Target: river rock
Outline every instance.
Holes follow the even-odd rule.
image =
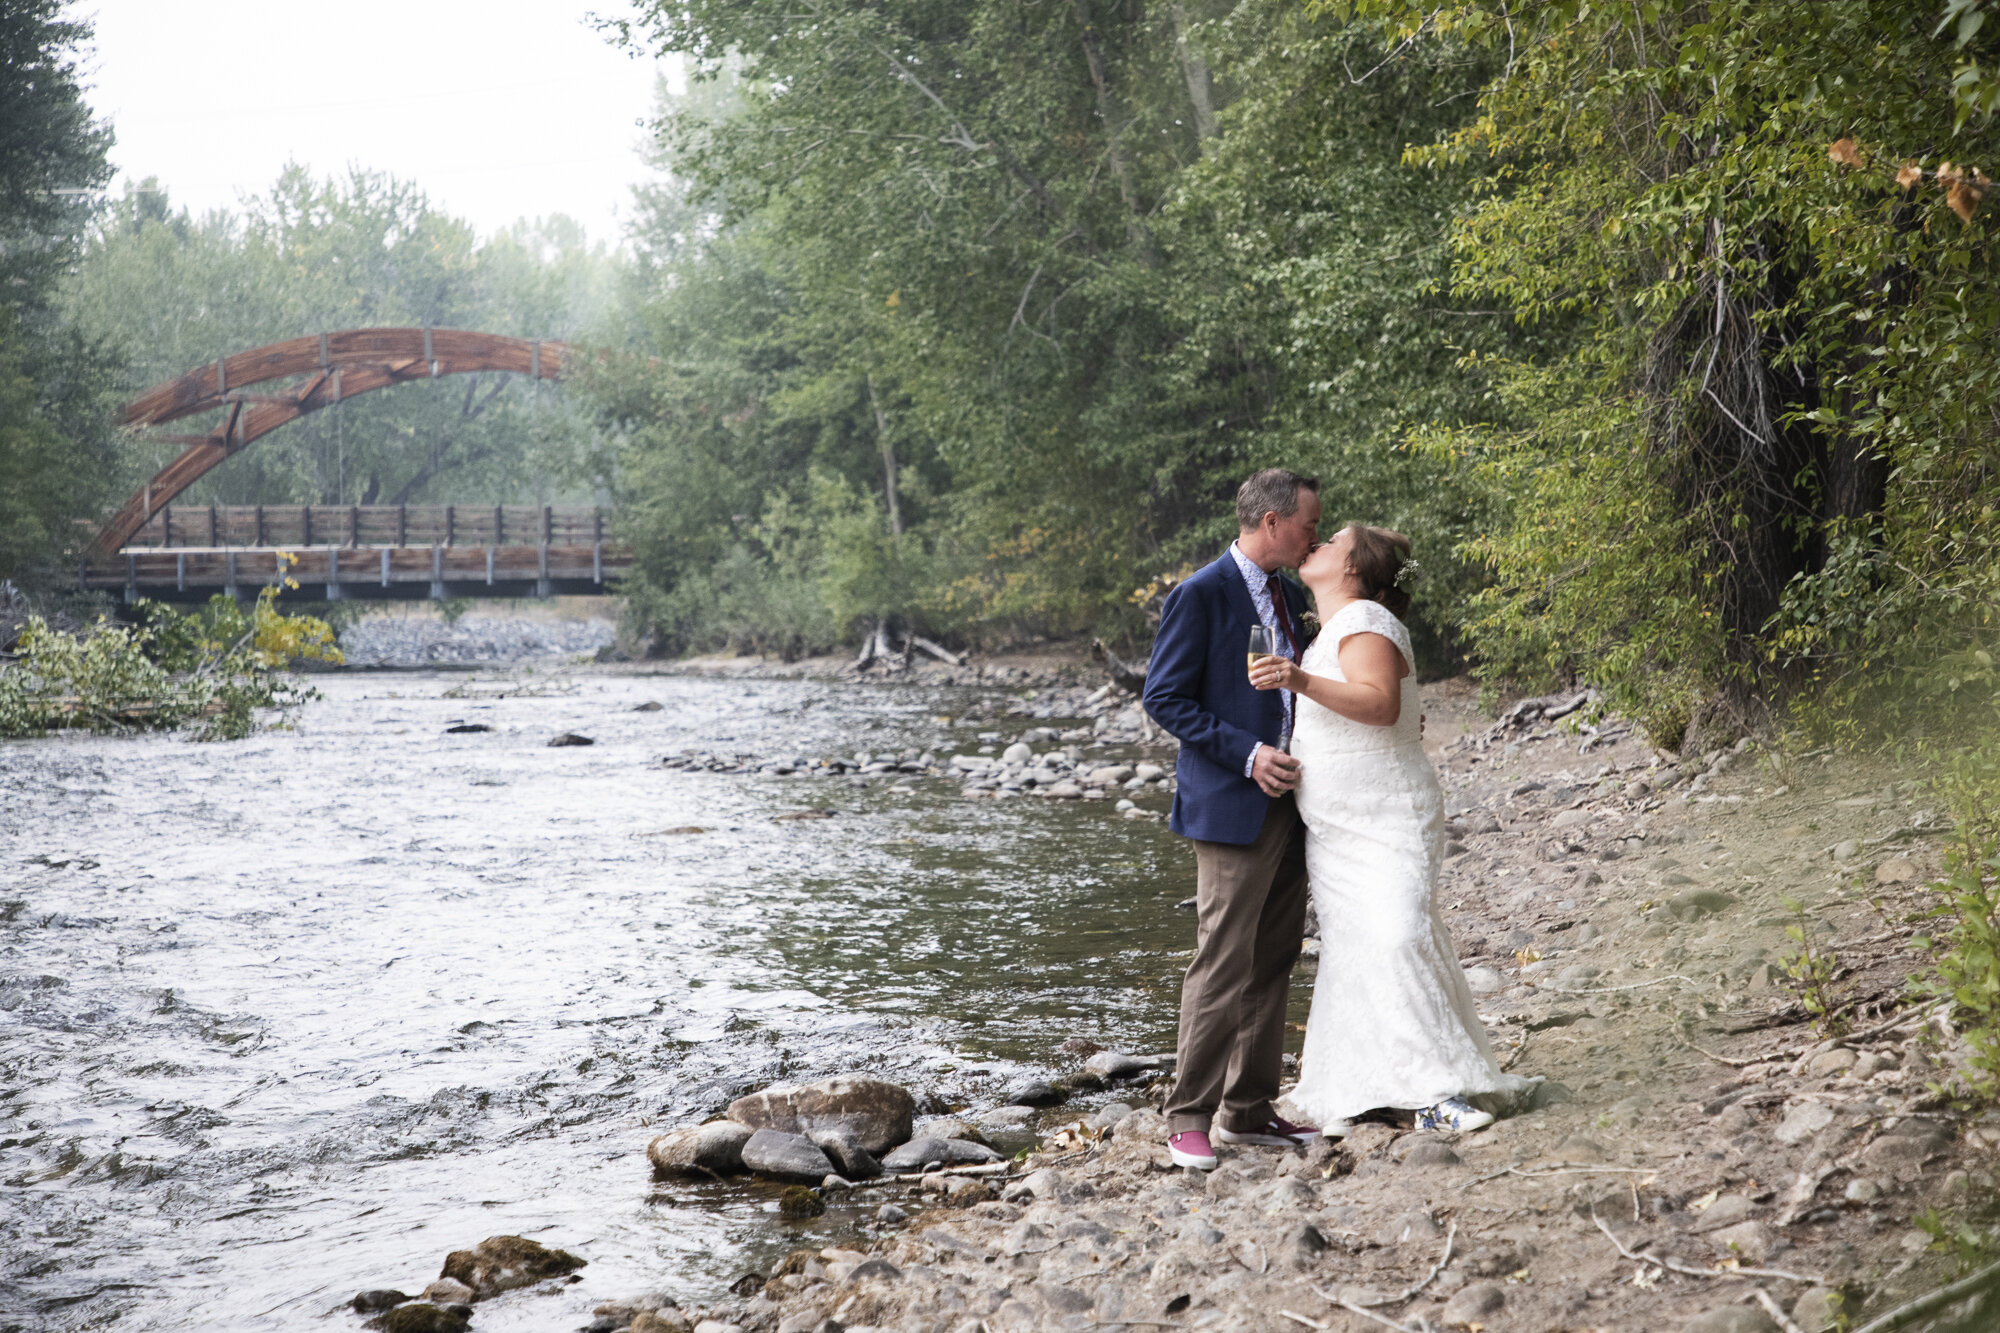
[[[452,1278],[440,1278],[427,1285],[421,1294],[422,1299],[441,1305],[464,1304],[476,1300],[476,1293],[464,1283]]]
[[[1908,859],[1899,857],[1886,860],[1880,863],[1875,869],[1875,882],[1882,884],[1895,884],[1911,882],[1917,878],[1918,870],[1915,864]]]
[[[1736,903],[1736,899],[1729,894],[1714,890],[1699,890],[1669,898],[1665,905],[1668,914],[1678,921],[1693,921],[1716,915]]]
[[[816,1129],[849,1129],[863,1148],[878,1156],[911,1137],[915,1106],[909,1091],[894,1083],[861,1075],[844,1075],[803,1085],[769,1088],[734,1101],[728,1109],[728,1119],[757,1130],[769,1129],[800,1135]]]
[[[1807,1072],[1810,1076],[1818,1078],[1831,1077],[1853,1068],[1859,1058],[1853,1050],[1842,1048],[1835,1048],[1816,1055],[1807,1063]]]
[[[1472,810],[1465,813],[1461,821],[1465,833],[1469,835],[1482,835],[1501,832],[1501,825],[1496,816],[1485,810]]]
[[[642,1311],[633,1317],[626,1333],[689,1333],[691,1322],[686,1314],[676,1308],[669,1306],[656,1311]]]
[[[1777,1326],[1761,1306],[1732,1305],[1710,1310],[1691,1319],[1682,1326],[1682,1333],[1777,1333]]]
[[[1126,1103],[1114,1102],[1101,1108],[1091,1119],[1090,1126],[1101,1133],[1109,1133],[1122,1120],[1133,1114],[1134,1108]]]
[[[1833,1121],[1835,1114],[1828,1104],[1814,1100],[1805,1100],[1791,1106],[1773,1133],[1780,1143],[1794,1145],[1817,1133]]]
[[[414,1302],[398,1306],[368,1321],[365,1327],[387,1333],[467,1333],[470,1327],[469,1318],[461,1311],[421,1302]]]
[[[521,1236],[503,1235],[483,1239],[471,1250],[454,1251],[446,1257],[440,1276],[460,1281],[473,1290],[476,1301],[549,1278],[562,1276],[586,1265],[585,1260],[561,1250],[551,1249]]]
[[[1718,1254],[1727,1257],[1737,1257],[1754,1264],[1761,1264],[1771,1253],[1774,1238],[1770,1229],[1764,1222],[1752,1220],[1742,1222],[1710,1232],[1708,1238]]]
[[[792,1185],[783,1190],[779,1202],[779,1216],[791,1220],[805,1220],[825,1215],[826,1206],[822,1197],[812,1189],[801,1185]]]
[[[1441,1313],[1441,1322],[1448,1328],[1485,1321],[1486,1317],[1501,1309],[1505,1305],[1506,1293],[1502,1284],[1489,1281],[1471,1282],[1450,1297]]]
[[[1482,965],[1478,965],[1465,970],[1465,976],[1469,986],[1475,995],[1485,995],[1492,994],[1505,988],[1507,984],[1506,978],[1494,968]]]
[[[990,1163],[1003,1160],[999,1154],[991,1149],[969,1141],[928,1137],[914,1140],[894,1150],[882,1159],[881,1166],[885,1171],[904,1173],[915,1171],[933,1162],[953,1165]]]
[[[1036,757],[1033,750],[1028,744],[1018,741],[1006,747],[1001,756],[1003,762],[1010,765],[1026,765],[1032,763]]]
[[[586,746],[591,746],[595,744],[594,739],[577,733],[570,732],[561,734],[548,741],[548,747],[555,748]]]
[[[1049,1082],[1031,1079],[1014,1084],[1007,1089],[1004,1098],[1005,1104],[1035,1107],[1046,1107],[1058,1105],[1066,1100],[1066,1096]]]
[[[1129,1079],[1159,1067],[1159,1059],[1136,1056],[1116,1051],[1106,1050],[1091,1056],[1082,1067],[1108,1080]]]
[[[830,1129],[815,1129],[805,1135],[811,1143],[822,1150],[843,1176],[850,1180],[870,1179],[883,1173],[879,1160],[865,1148],[851,1129],[843,1126]]]
[[[1462,1159],[1448,1144],[1438,1140],[1428,1140],[1415,1144],[1403,1159],[1403,1165],[1408,1168],[1422,1168],[1460,1165]]]
[[[1047,796],[1058,799],[1080,799],[1084,793],[1084,789],[1078,783],[1068,780],[1062,780],[1047,788]]]
[[[835,1170],[826,1154],[803,1135],[770,1129],[758,1129],[744,1144],[742,1154],[744,1165],[752,1171],[775,1178],[816,1183]]]
[[[1157,764],[1149,763],[1141,763],[1135,766],[1134,776],[1142,782],[1151,783],[1158,781],[1166,776],[1166,769]]]
[[[385,1310],[410,1300],[410,1296],[401,1291],[392,1289],[374,1289],[358,1293],[351,1302],[352,1307],[356,1312],[365,1313]]]
[[[1088,773],[1085,780],[1086,786],[1097,787],[1108,787],[1124,783],[1135,775],[1135,769],[1128,765],[1111,765],[1094,768]]]
[[[647,1155],[656,1171],[666,1175],[731,1174],[745,1170],[741,1151],[754,1132],[751,1128],[733,1121],[725,1120],[668,1132],[653,1139],[647,1148]]]
[[[1842,1294],[1833,1288],[1814,1286],[1800,1296],[1793,1306],[1791,1317],[1804,1333],[1828,1333],[1835,1328],[1845,1303]]]

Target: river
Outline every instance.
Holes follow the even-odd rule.
[[[699,749],[769,758],[977,748],[975,729],[949,720],[1006,701],[994,692],[841,683],[621,675],[584,669],[493,677],[418,673],[325,675],[293,728],[214,745],[171,736],[54,738],[0,746],[0,1330],[356,1327],[346,1302],[364,1287],[422,1288],[448,1253],[492,1234],[522,1233],[587,1257],[581,1281],[481,1304],[479,1330],[581,1328],[595,1303],[655,1289],[699,1298],[806,1239],[850,1235],[858,1209],[800,1225],[776,1221],[769,1190],[739,1182],[694,1187],[653,1182],[643,1149],[654,1132],[707,1117],[747,1089],[859,1068],[903,1081],[940,1108],[989,1101],[1008,1078],[1056,1064],[1058,1043],[1079,1036],[1126,1049],[1168,1049],[1192,918],[1171,909],[1192,892],[1193,858],[1159,823],[1115,817],[1108,802],[963,800],[953,781],[712,774],[662,769],[661,756]],[[595,745],[549,748],[561,732],[586,733]],[[1029,721],[976,723],[1011,740]],[[777,819],[812,807],[829,819]]]

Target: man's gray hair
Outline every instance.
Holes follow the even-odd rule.
[[[1241,485],[1236,496],[1236,511],[1240,529],[1245,531],[1259,527],[1265,513],[1274,513],[1283,519],[1291,516],[1297,511],[1299,490],[1319,491],[1319,480],[1283,468],[1268,468],[1256,472]]]

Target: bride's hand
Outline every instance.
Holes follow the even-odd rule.
[[[1287,689],[1299,692],[1305,675],[1294,663],[1285,657],[1274,655],[1260,659],[1249,671],[1249,678],[1254,687],[1260,690]]]

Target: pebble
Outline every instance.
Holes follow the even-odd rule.
[[[1832,1288],[1816,1286],[1809,1289],[1798,1298],[1791,1311],[1791,1317],[1804,1333],[1826,1333],[1836,1327],[1839,1315],[1844,1311],[1845,1302],[1840,1292]]]
[[[1017,742],[1008,746],[1001,754],[1001,760],[1008,765],[1027,765],[1035,759],[1034,752],[1027,743]]]
[[[897,1225],[907,1221],[910,1215],[906,1210],[894,1204],[884,1203],[877,1211],[875,1216],[878,1223],[885,1226]]]
[[[617,628],[611,620],[549,621],[467,615],[450,624],[440,618],[377,614],[363,619],[339,632],[339,646],[349,666],[419,666],[437,663],[492,663],[593,654],[615,642]]]
[[[1893,858],[1884,861],[1877,866],[1874,877],[1876,882],[1882,884],[1896,884],[1914,881],[1918,876],[1918,869],[1912,861],[1902,858]]]
[[[1807,1072],[1810,1076],[1818,1078],[1832,1077],[1855,1067],[1858,1060],[1856,1053],[1846,1048],[1836,1048],[1813,1057],[1807,1064]]]
[[[1883,1192],[1881,1186],[1871,1179],[1864,1177],[1857,1177],[1849,1182],[1843,1192],[1843,1198],[1851,1202],[1866,1204],[1873,1203],[1881,1197]]]
[[[1506,978],[1498,971],[1491,967],[1480,965],[1465,969],[1465,977],[1474,995],[1483,995],[1492,994],[1505,988],[1508,984]]]
[[[1480,1322],[1504,1306],[1507,1294],[1501,1284],[1489,1281],[1470,1282],[1447,1301],[1441,1316],[1442,1323],[1448,1328]]]
[[[1860,845],[1857,839],[1846,839],[1835,844],[1831,853],[1834,860],[1843,862],[1853,859],[1860,852]]]
[[[1682,1326],[1682,1333],[1778,1333],[1776,1324],[1761,1306],[1733,1305],[1711,1310],[1692,1318]]]
[[[1835,1114],[1830,1106],[1816,1100],[1805,1100],[1792,1105],[1772,1134],[1781,1144],[1794,1145],[1817,1133],[1833,1121]]]

